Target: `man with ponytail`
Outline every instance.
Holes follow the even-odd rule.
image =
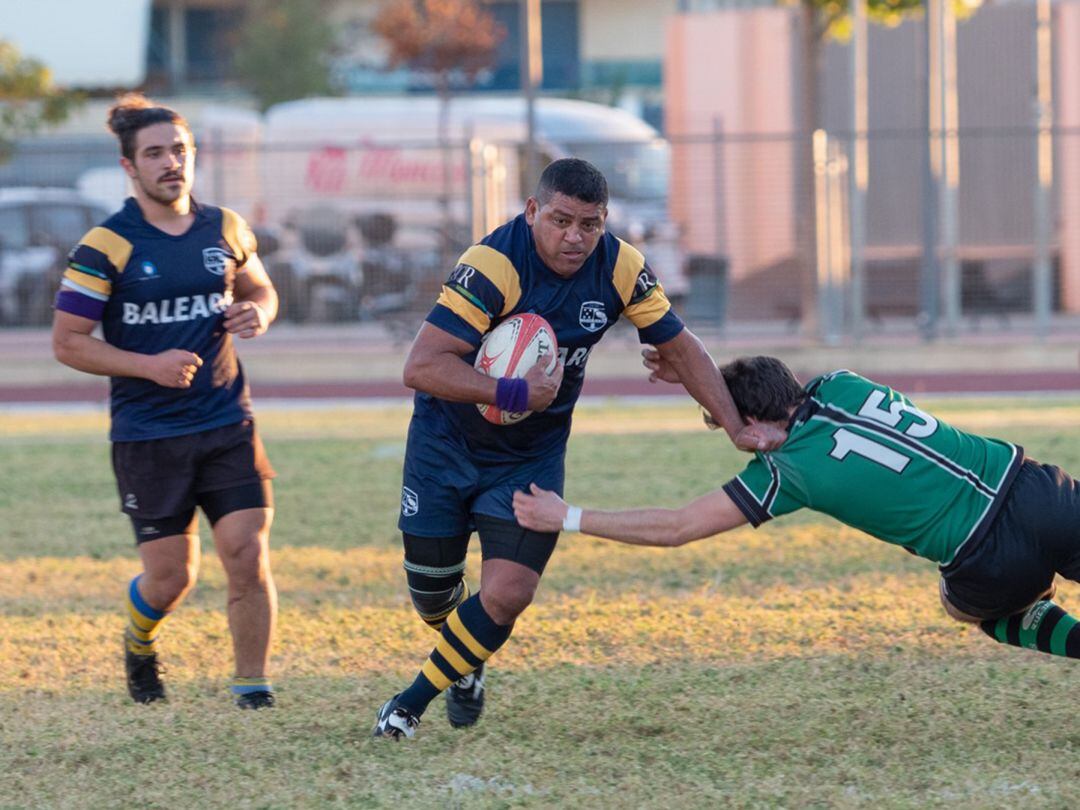
[[[119,212],[88,232],[73,250],[56,299],[53,332],[54,352],[59,361],[80,371],[110,377],[112,460],[122,508],[131,521],[144,570],[126,588],[124,648],[128,690],[135,702],[148,703],[166,698],[157,657],[160,626],[194,585],[199,564],[198,507],[207,516],[228,580],[228,616],[237,667],[231,690],[239,707],[255,709],[274,706],[274,697],[267,670],[276,612],[276,593],[269,566],[268,545],[273,512],[271,468],[254,425],[247,383],[232,340],[263,335],[277,313],[277,295],[256,252],[256,240],[244,220],[233,211],[196,202],[192,195],[195,149],[191,128],[177,112],[130,93],[111,108],[107,124],[119,141],[122,165],[133,191]]]
[[[645,508],[610,512],[568,506],[556,493],[535,486],[514,496],[517,522],[535,532],[553,531],[570,518],[581,532],[637,545],[678,546],[749,523],[754,526],[801,508],[811,508],[940,565],[939,595],[947,614],[960,621],[974,623],[999,643],[1080,659],[1080,631],[1077,620],[1052,601],[1056,574],[1080,582],[1080,484],[1061,469],[1025,458],[1022,448],[1008,442],[962,432],[920,409],[900,392],[845,370],[822,375],[803,387],[781,361],[768,356],[740,359],[721,369],[737,408],[750,424],[769,424],[788,431],[788,439],[775,451],[757,454],[744,471],[718,489],[678,509]],[[674,382],[679,375],[655,353],[647,353],[646,363],[659,378]]]

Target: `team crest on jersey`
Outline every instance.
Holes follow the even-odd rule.
[[[607,325],[608,319],[602,302],[596,301],[587,301],[582,303],[580,312],[579,321],[582,326],[590,332],[596,332]]]
[[[402,515],[406,517],[414,516],[418,513],[419,503],[418,495],[408,487],[403,487],[401,502]]]
[[[203,249],[204,266],[210,273],[220,276],[225,274],[228,262],[231,257],[226,251],[219,247],[209,247]]]

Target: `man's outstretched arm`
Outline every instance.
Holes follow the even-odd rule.
[[[747,424],[740,416],[722,374],[699,338],[685,328],[672,340],[643,351],[644,363],[651,373],[649,378],[652,383],[660,380],[681,385],[701,405],[712,424],[723,427],[735,446],[740,450],[765,452],[777,449],[786,438],[786,434],[772,426],[759,423]]]
[[[566,529],[637,545],[664,546],[677,546],[721,533],[746,523],[747,519],[722,489],[707,494],[678,509],[651,508],[610,511],[584,509],[579,514],[556,494],[531,484],[531,494],[516,491],[513,502],[516,520],[523,527],[537,531],[552,532]]]

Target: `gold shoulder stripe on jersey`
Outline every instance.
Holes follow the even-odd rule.
[[[236,267],[241,267],[245,264],[250,254],[256,252],[256,246],[254,242],[254,236],[245,220],[238,214],[230,209],[222,207],[222,235],[236,258]]]
[[[621,239],[617,239],[620,247],[613,275],[613,281],[625,308],[624,313],[639,330],[658,322],[670,309],[670,303],[657,280],[655,288],[644,299],[630,305],[636,286],[645,270],[645,260],[641,252]]]
[[[643,254],[628,243],[618,238],[619,250],[613,274],[613,281],[624,307],[628,305],[632,297],[639,273],[644,269],[645,260]]]
[[[487,245],[473,245],[465,251],[458,262],[474,267],[490,281],[502,293],[504,300],[503,310],[498,314],[504,315],[513,310],[521,297],[521,290],[519,274],[508,257]]]
[[[115,268],[117,273],[123,272],[130,258],[133,248],[132,243],[123,237],[104,227],[99,226],[92,229],[82,238],[81,243],[104,254]]]

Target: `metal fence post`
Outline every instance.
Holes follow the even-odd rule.
[[[852,35],[850,49],[852,80],[852,132],[848,147],[850,289],[850,329],[857,340],[865,333],[864,251],[865,241],[865,207],[869,167],[867,134],[868,124],[867,27],[865,0],[852,0]]]
[[[958,193],[959,181],[959,129],[957,84],[956,19],[951,0],[937,0],[935,11],[938,18],[938,92],[940,139],[939,191],[941,195],[941,270],[943,278],[943,304],[946,333],[952,337],[957,333],[961,311],[961,281],[957,247],[959,239]]]
[[[724,155],[723,122],[720,117],[714,117],[713,122],[713,172],[714,194],[714,251],[717,257],[724,257],[727,247],[725,220]]]
[[[1051,211],[1054,169],[1053,165],[1052,24],[1052,0],[1036,0],[1035,40],[1036,81],[1034,113],[1037,131],[1036,140],[1036,184],[1034,200],[1035,237],[1032,274],[1035,333],[1040,342],[1045,340],[1050,330],[1053,283],[1050,252],[1051,228]]]
[[[210,131],[211,153],[213,160],[213,173],[212,177],[213,199],[219,205],[224,204],[225,198],[225,170],[224,139],[221,127],[215,127]]]
[[[936,94],[932,92],[936,49],[932,46],[934,27],[931,22],[933,15],[928,11],[924,19],[924,45],[922,82],[925,98],[923,106],[924,135],[922,139],[922,257],[919,282],[919,303],[918,324],[924,341],[936,338],[938,323],[939,278],[938,247],[938,177],[934,146],[937,134],[933,128],[933,102]]]

